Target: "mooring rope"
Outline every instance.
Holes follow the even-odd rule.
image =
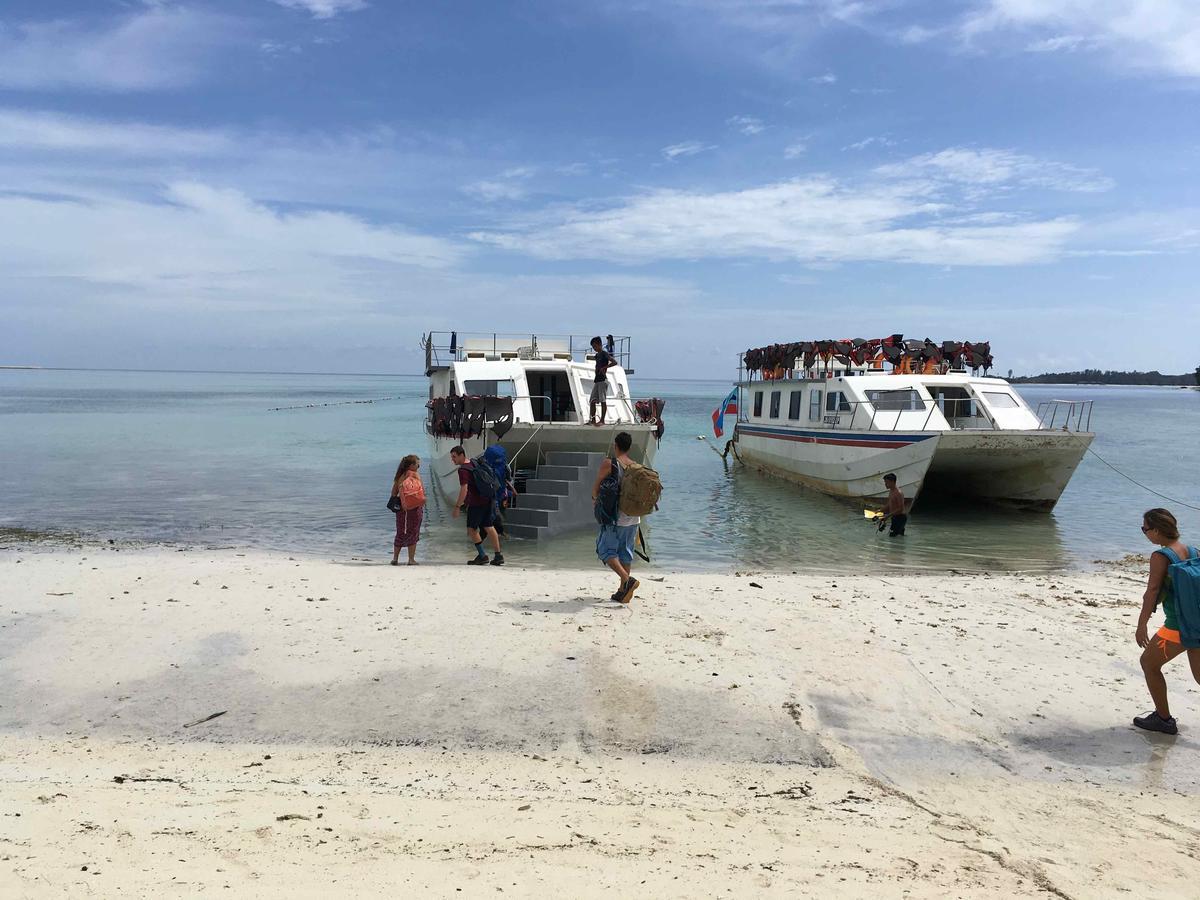
[[[1114,472],[1146,491],[1172,503],[1178,504],[1193,510],[1200,511],[1200,507],[1179,499],[1162,493],[1146,485],[1122,471],[1114,465],[1110,463],[1088,445],[1087,451],[1093,455]]]

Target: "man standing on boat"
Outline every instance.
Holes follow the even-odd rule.
[[[475,484],[475,464],[468,457],[462,446],[456,446],[450,450],[451,460],[459,472],[460,490],[452,511],[452,517],[457,519],[465,503],[468,535],[476,550],[476,557],[468,561],[468,565],[483,565],[502,566],[504,562],[498,533],[495,527],[496,499],[481,495]],[[490,560],[481,546],[485,535],[490,541],[494,554]]]
[[[908,516],[905,511],[906,503],[904,496],[897,484],[897,477],[890,472],[882,478],[889,492],[885,510],[885,515],[879,526],[879,530],[882,531],[886,522],[890,520],[891,524],[889,537],[904,536]]]
[[[591,339],[590,344],[594,352],[595,364],[595,372],[594,381],[590,397],[590,416],[588,424],[599,426],[604,424],[607,411],[607,384],[606,375],[607,369],[616,364],[613,356],[603,348],[603,342],[598,335]],[[599,421],[596,417],[596,408],[599,403],[601,409]]]

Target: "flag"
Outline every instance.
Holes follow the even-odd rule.
[[[719,407],[712,413],[713,428],[715,436],[719,438],[723,435],[724,416],[728,414],[736,417],[738,413],[738,388],[735,387],[724,399]]]

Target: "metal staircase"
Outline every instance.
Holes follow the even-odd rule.
[[[604,453],[552,451],[546,454],[545,462],[537,467],[535,476],[527,480],[524,493],[519,493],[516,506],[504,512],[505,529],[508,536],[525,539],[540,539],[595,526],[591,489],[599,464],[605,457]]]

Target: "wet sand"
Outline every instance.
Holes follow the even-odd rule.
[[[1200,697],[1182,660],[1167,670],[1181,735],[1171,738],[1137,732],[1128,721],[1148,708],[1132,637],[1142,584],[1140,567],[1058,576],[859,576],[647,574],[630,608],[606,601],[614,586],[602,572],[385,565],[220,551],[25,548],[0,552],[0,882],[5,896],[193,896],[201,892],[300,897],[414,891],[435,896],[635,893],[641,895],[1026,896],[1193,895],[1200,841]]]

